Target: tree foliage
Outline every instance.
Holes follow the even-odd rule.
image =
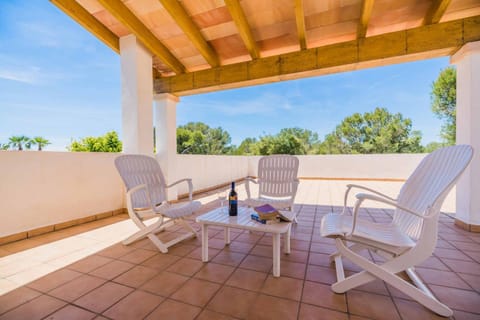
[[[281,129],[279,133],[275,135],[269,135],[261,136],[259,140],[253,144],[250,148],[253,152],[253,154],[261,155],[282,154],[302,155],[314,153],[319,144],[318,135],[310,130],[296,127],[294,128],[287,128]]]
[[[67,148],[69,151],[76,152],[122,152],[122,142],[119,140],[118,135],[115,131],[111,131],[102,136],[96,137],[91,136],[83,138],[79,140],[73,140]]]
[[[19,151],[25,150],[24,149],[24,147],[28,149],[30,149],[30,145],[29,143],[30,139],[26,136],[22,135],[18,136],[13,136],[9,138],[9,144],[11,148],[15,148]]]
[[[456,132],[456,70],[452,67],[448,67],[441,71],[436,81],[432,83],[431,100],[431,109],[436,116],[444,121],[441,131],[441,135],[444,141],[449,145],[455,144]]]
[[[394,114],[389,113],[387,109],[383,108],[377,108],[372,112],[367,112],[363,114],[357,113],[345,118],[336,128],[333,132],[327,135],[324,142],[320,146],[319,153],[324,154],[346,154],[355,153],[360,154],[383,153],[397,153],[422,152],[423,148],[420,143],[421,141],[421,133],[417,131],[412,131],[412,122],[409,118],[404,119],[400,113]]]
[[[32,145],[36,145],[38,149],[36,150],[41,151],[42,151],[44,147],[50,144],[51,144],[51,142],[43,137],[38,136],[31,139],[29,139],[28,146],[29,144],[29,149]]]
[[[201,122],[191,122],[177,128],[177,152],[181,154],[226,154],[231,152],[231,138],[229,133],[220,127],[216,128],[212,128],[206,124]]]

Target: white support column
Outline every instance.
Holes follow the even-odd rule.
[[[456,138],[457,144],[471,144],[475,152],[472,161],[460,180],[457,185],[456,206],[456,224],[470,231],[480,232],[480,134],[480,41],[467,43],[451,57],[451,63],[455,64],[457,69],[457,87]]]
[[[157,159],[160,164],[166,180],[168,185],[169,184],[177,180],[176,169],[177,146],[176,141],[176,106],[179,101],[179,97],[169,94],[159,94],[154,96],[155,106],[156,145]],[[168,199],[173,200],[177,199],[177,188],[173,187],[168,189]]]
[[[153,155],[153,109],[152,105],[153,91],[152,66],[152,56],[140,43],[134,35],[131,35],[120,38],[122,99],[122,130],[123,152],[127,153]]]

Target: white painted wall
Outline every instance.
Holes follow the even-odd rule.
[[[122,182],[114,166],[114,158],[119,154],[111,153],[84,153],[19,151],[0,151],[0,237],[41,227],[72,220],[124,207],[124,191]],[[418,154],[396,154],[394,155],[350,155],[300,156],[299,177],[356,178],[389,178],[406,179],[424,155]],[[257,176],[258,157],[230,156],[176,155],[177,179],[192,177],[195,191],[215,186],[248,176]],[[181,184],[178,190],[179,194],[188,193],[187,184]]]
[[[4,236],[41,227],[72,220],[125,207],[122,181],[115,169],[113,161],[117,154],[111,153],[88,153],[17,151],[0,151],[0,236]]]

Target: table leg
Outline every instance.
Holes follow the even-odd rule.
[[[291,224],[284,236],[284,251],[286,254],[290,254],[291,250],[290,246],[291,228]]]
[[[230,244],[230,228],[226,227],[224,229],[224,236],[225,244],[228,245]]]
[[[273,276],[275,277],[279,277],[280,275],[280,234],[278,233],[274,233],[272,234],[273,244]]]
[[[208,262],[209,259],[208,254],[208,225],[204,224],[202,224],[202,261],[204,262]]]

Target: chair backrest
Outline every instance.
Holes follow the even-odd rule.
[[[296,185],[299,163],[299,161],[297,157],[290,155],[272,155],[263,157],[259,160],[258,171],[259,195],[262,196],[262,195],[272,197],[287,197],[294,196],[296,189]]]
[[[128,191],[136,186],[144,184],[147,185],[148,193],[144,190],[140,190],[132,195],[132,204],[134,208],[148,208],[159,204],[166,200],[166,184],[165,179],[159,164],[155,158],[143,155],[121,155],[115,159],[115,165],[119,173],[123,180]]]
[[[403,185],[398,197],[398,204],[419,213],[433,215],[433,218],[438,219],[439,213],[444,200],[462,173],[468,165],[473,155],[473,150],[471,146],[467,145],[456,145],[439,149],[431,153],[425,157]],[[393,222],[399,226],[401,230],[416,240],[420,238],[423,224],[423,220],[408,213],[401,210],[397,209],[394,214]],[[437,229],[433,230],[429,230],[429,237],[437,237]]]

